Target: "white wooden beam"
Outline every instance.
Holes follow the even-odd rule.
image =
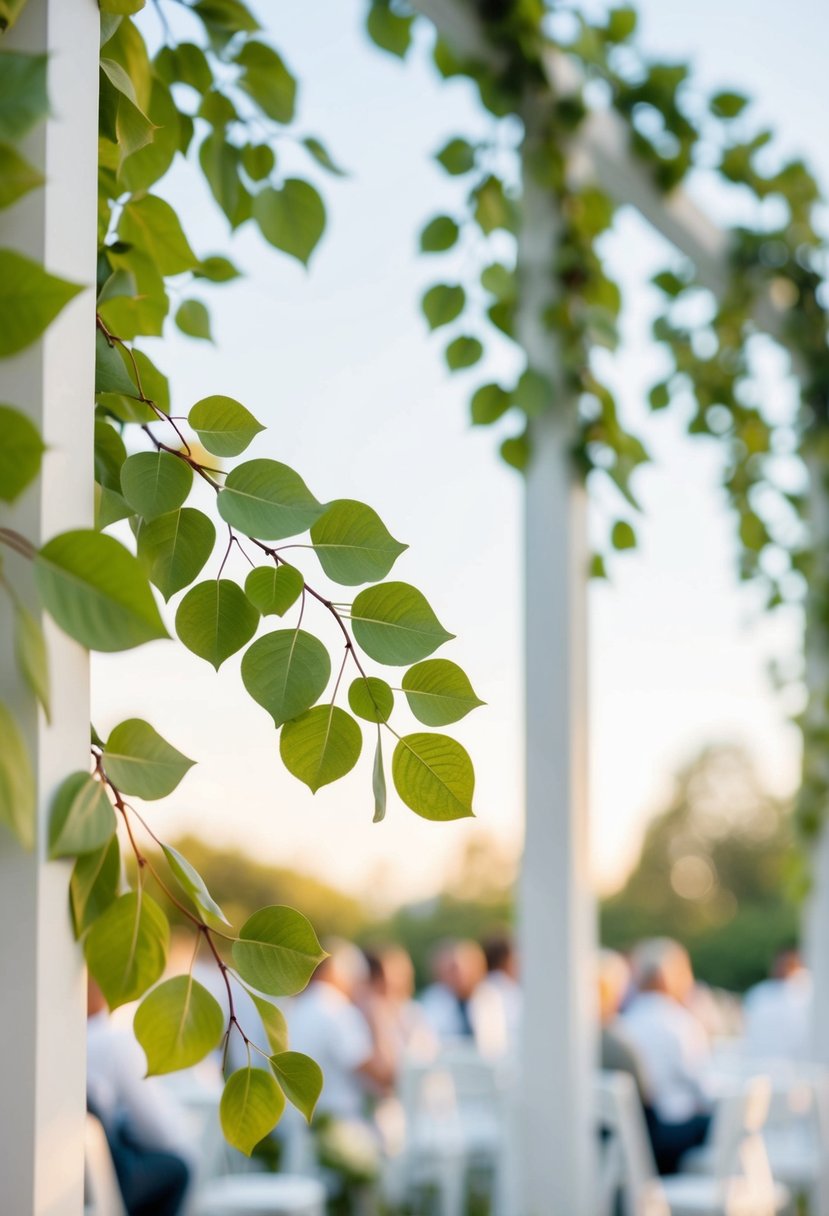
[[[51,664],[52,726],[35,709],[13,666],[9,604],[0,596],[0,685],[3,697],[23,725],[37,781],[38,842],[34,853],[25,854],[4,830],[0,839],[0,1040],[4,1045],[0,1109],[0,1207],[11,1216],[80,1216],[83,1208],[83,1138],[85,1122],[85,983],[80,952],[71,935],[68,911],[68,864],[46,862],[45,841],[49,802],[57,785],[69,772],[87,767],[89,754],[89,689],[87,653],[46,624]],[[96,263],[98,10],[95,0],[30,0],[17,26],[4,40],[4,48],[48,53],[51,117],[28,138],[25,154],[45,172],[47,185],[0,214],[0,242],[41,262],[52,272],[81,283],[94,284]],[[0,399],[27,412],[47,442],[42,479],[1,515],[3,524],[18,529],[36,543],[70,527],[92,526],[92,442],[94,383],[94,291],[86,290],[69,305],[39,343],[0,365]],[[34,608],[32,573],[29,563],[4,553],[4,570]]]

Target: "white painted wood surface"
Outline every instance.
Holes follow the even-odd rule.
[[[8,601],[0,595],[0,695],[23,724],[37,779],[39,839],[35,853],[27,854],[0,828],[0,1040],[4,1044],[0,1093],[0,1211],[9,1216],[80,1216],[83,1204],[83,1146],[85,1122],[85,984],[81,956],[70,931],[67,897],[69,865],[45,861],[45,827],[50,799],[59,781],[73,770],[87,767],[89,751],[89,690],[87,653],[46,624],[52,671],[52,726],[48,726],[22,687],[13,662]],[[3,39],[4,48],[48,52],[52,117],[27,139],[26,155],[46,172],[47,186],[0,214],[0,246],[14,247],[77,283],[95,284],[96,219],[98,7],[94,0],[30,0],[17,27]],[[13,509],[1,508],[0,520],[38,542],[72,526],[92,526],[92,443],[94,376],[94,292],[88,289],[71,302],[40,342],[13,359],[0,362],[0,400],[23,409],[39,427],[48,446],[40,484],[27,490]],[[3,552],[6,573],[31,601],[32,575],[30,564]]]

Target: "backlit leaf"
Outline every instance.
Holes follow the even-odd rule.
[[[321,787],[339,779],[353,768],[359,757],[362,744],[362,733],[357,723],[346,711],[334,705],[320,705],[285,723],[280,736],[280,754],[285,767],[315,793]]]
[[[302,574],[294,567],[283,563],[278,566],[258,567],[250,571],[245,581],[245,594],[262,615],[275,615],[282,616],[296,602],[303,590],[304,582]]]
[[[0,209],[10,206],[31,190],[42,185],[45,179],[42,174],[26,161],[11,144],[0,142]],[[2,68],[3,59],[0,59],[0,68]]]
[[[443,628],[424,596],[414,587],[402,582],[390,582],[366,589],[358,594],[352,605],[352,622],[355,639],[366,653],[378,662],[390,665],[405,665],[425,658],[453,636]]]
[[[115,831],[115,814],[104,785],[89,773],[80,771],[69,775],[61,784],[52,803],[49,826],[49,854],[51,858],[77,855],[96,851],[104,846]]]
[[[146,800],[156,800],[171,794],[194,763],[166,741],[144,720],[133,718],[122,722],[111,731],[104,750],[104,763],[107,775],[122,793],[134,795]]]
[[[122,495],[136,513],[149,520],[176,510],[184,504],[192,486],[193,470],[186,462],[168,452],[140,452],[128,457],[121,468],[120,481]]]
[[[253,1001],[261,1019],[271,1051],[276,1054],[287,1050],[288,1042],[288,1029],[287,1022],[283,1013],[277,1006],[249,989],[246,989]]]
[[[114,834],[109,841],[96,851],[81,855],[74,865],[69,885],[70,903],[75,938],[79,938],[115,900],[118,891],[121,869],[118,836]]]
[[[421,232],[420,241],[421,252],[431,253],[447,251],[456,243],[460,231],[457,222],[450,217],[444,215],[433,218]]]
[[[229,923],[221,908],[212,897],[202,877],[187,859],[173,847],[162,844],[162,850],[173,874],[179,884],[201,913],[225,923]]]
[[[245,462],[231,470],[217,499],[218,511],[224,520],[247,535],[265,540],[282,539],[304,532],[322,515],[326,508],[315,499],[302,479],[294,470],[279,462],[267,459],[258,459]]]
[[[10,249],[0,249],[0,357],[8,357],[25,348],[37,339],[65,306],[82,288],[78,285],[50,274],[36,262]],[[0,58],[0,77],[2,74],[2,62]]]
[[[422,301],[422,308],[430,328],[433,330],[454,321],[463,311],[466,298],[464,290],[460,285],[450,285],[440,284],[432,287],[424,295]]]
[[[306,137],[302,141],[305,148],[318,164],[332,174],[339,177],[347,176],[346,172],[336,164],[325,147],[320,140],[314,137]]]
[[[159,1075],[191,1067],[203,1059],[219,1045],[224,1031],[224,1014],[220,1005],[210,993],[190,975],[178,975],[158,985],[144,999],[136,1011],[134,1019],[135,1036],[147,1056],[147,1075]]]
[[[349,705],[355,715],[369,722],[378,723],[386,722],[390,716],[393,708],[394,698],[392,689],[384,680],[371,676],[365,677],[359,676],[352,682],[348,694]]]
[[[50,700],[48,656],[43,631],[37,619],[21,604],[16,604],[14,616],[14,643],[17,662],[27,684],[42,706],[46,719],[50,722]]]
[[[412,712],[419,721],[429,726],[443,726],[460,720],[473,709],[483,704],[476,696],[467,676],[458,665],[448,659],[430,659],[410,667],[403,677],[402,686]]]
[[[270,1062],[280,1086],[291,1103],[305,1116],[306,1120],[310,1123],[323,1086],[323,1073],[317,1062],[305,1054],[291,1051],[284,1051],[271,1056]]]
[[[206,449],[213,454],[222,457],[235,457],[245,450],[256,435],[265,429],[243,405],[228,396],[216,395],[201,399],[189,411],[188,422]]]
[[[338,499],[329,504],[324,513],[311,527],[311,540],[316,554],[324,571],[333,581],[345,585],[353,585],[380,580],[388,574],[397,558],[408,546],[394,539],[388,531],[380,518],[372,508],[356,500]]]
[[[308,183],[299,179],[289,178],[278,188],[267,186],[255,196],[253,204],[253,215],[265,239],[272,245],[307,265],[311,256],[323,233],[326,221],[324,204],[317,191]]]
[[[452,738],[440,734],[414,733],[400,739],[395,748],[392,761],[392,771],[395,788],[405,804],[423,818],[438,821],[453,820],[472,816],[472,800],[474,789],[474,773],[471,761],[464,748]]]
[[[383,822],[386,812],[387,795],[380,728],[378,727],[377,739],[372,774],[372,788],[374,799],[374,806],[373,823]]]
[[[143,995],[160,977],[165,967],[169,942],[169,924],[163,911],[149,895],[140,890],[119,896],[93,924],[85,943],[85,955],[88,967],[106,999],[110,1009],[114,1009]]]
[[[193,269],[198,265],[198,260],[192,250],[181,226],[178,216],[168,202],[154,195],[148,194],[143,197],[129,200],[123,209],[118,230],[120,238],[127,243],[136,245],[153,260],[161,275],[172,275]]]
[[[0,701],[0,822],[7,826],[26,850],[33,848],[35,829],[35,780],[27,748],[21,731],[8,707]]]
[[[326,956],[309,921],[293,908],[277,905],[261,909],[252,915],[242,927],[232,949],[233,960],[243,981],[259,991],[274,996],[292,996],[304,989],[319,964]]]
[[[285,1106],[285,1098],[272,1073],[259,1068],[247,1067],[235,1071],[226,1082],[220,1104],[220,1117],[223,1133],[229,1144],[250,1157],[254,1148],[278,1123]]]
[[[193,299],[188,299],[181,302],[175,314],[175,323],[182,333],[197,339],[212,341],[209,311],[203,302]]]
[[[0,434],[2,438],[0,445],[0,501],[13,502],[39,473],[44,445],[36,427],[26,415],[11,406],[0,405]]]
[[[48,58],[46,54],[31,54],[15,51],[2,51],[0,55],[0,138],[16,141],[47,115],[49,106],[47,94],[47,66]]]
[[[294,116],[297,87],[295,79],[277,52],[271,47],[255,40],[245,42],[234,60],[244,69],[239,80],[239,85],[269,117],[282,124],[290,123]]]
[[[193,586],[183,598],[176,614],[176,631],[183,644],[194,653],[212,664],[217,671],[225,660],[248,642],[255,632],[259,621],[259,614],[236,583],[228,579],[210,579]]]
[[[94,531],[78,530],[61,534],[49,541],[35,557],[35,575],[42,602],[58,625],[73,638],[90,649],[108,652],[128,649],[154,639],[168,637],[146,577],[138,560],[113,538]]]
[[[277,726],[309,709],[324,691],[330,676],[330,659],[327,649],[314,635],[298,629],[287,629],[268,633],[253,643],[242,658],[241,669],[242,680],[251,697],[269,712]]]

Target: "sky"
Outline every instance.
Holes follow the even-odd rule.
[[[477,774],[475,821],[435,825],[419,819],[393,797],[384,823],[372,825],[369,753],[346,779],[313,795],[282,769],[272,721],[240,687],[237,655],[217,675],[201,659],[168,642],[94,660],[95,725],[102,735],[125,716],[142,716],[198,763],[171,799],[151,809],[153,826],[168,837],[187,831],[314,874],[382,904],[429,896],[441,887],[465,843],[486,832],[513,854],[520,846],[522,815],[522,488],[520,478],[498,461],[494,434],[469,428],[466,403],[472,388],[519,365],[504,343],[474,372],[451,376],[443,369],[441,340],[428,335],[417,304],[424,285],[453,269],[417,256],[416,233],[430,215],[459,206],[462,188],[434,163],[433,154],[452,135],[485,136],[492,127],[465,81],[441,82],[427,64],[422,35],[405,65],[373,48],[363,36],[360,0],[308,0],[303,4],[253,6],[301,83],[297,133],[319,135],[350,175],[338,181],[312,168],[290,142],[277,147],[280,170],[307,174],[323,191],[330,221],[309,273],[265,245],[249,225],[231,240],[224,221],[185,168],[166,178],[160,190],[180,207],[197,253],[229,252],[247,277],[205,296],[213,314],[214,347],[171,334],[155,355],[170,376],[176,414],[211,392],[239,398],[268,428],[248,454],[281,459],[299,471],[319,498],[354,497],[371,503],[408,548],[393,574],[420,587],[456,640],[439,653],[462,664],[486,705],[452,729],[472,754]],[[768,787],[785,796],[796,786],[798,738],[766,676],[768,660],[797,651],[799,623],[794,615],[761,621],[753,593],[736,585],[734,530],[717,486],[717,455],[710,444],[687,440],[674,416],[647,417],[644,400],[663,363],[647,334],[655,301],[646,279],[670,254],[633,214],[623,212],[604,248],[626,295],[622,350],[604,366],[629,420],[642,419],[655,460],[635,482],[644,509],[639,550],[613,562],[611,581],[590,588],[590,807],[593,866],[597,887],[610,889],[632,864],[648,817],[665,804],[676,768],[709,741],[737,742],[749,748]],[[821,49],[829,44],[829,5],[796,0],[783,12],[769,0],[698,1],[694,6],[640,3],[642,43],[650,52],[693,61],[705,89],[733,87],[757,97],[756,118],[775,127],[785,152],[804,155],[826,188],[829,182]],[[762,379],[771,407],[785,414],[795,403],[783,358],[765,352]],[[600,496],[592,524],[600,528],[607,496]],[[721,197],[707,192],[705,203],[719,209]]]

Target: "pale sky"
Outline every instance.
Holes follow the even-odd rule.
[[[475,822],[427,824],[392,797],[386,822],[371,825],[370,747],[350,777],[313,795],[282,770],[271,720],[240,687],[237,655],[216,676],[206,663],[171,642],[95,659],[95,723],[102,735],[124,716],[143,716],[198,763],[169,801],[150,810],[156,830],[171,835],[187,829],[384,899],[403,899],[436,891],[462,843],[483,830],[517,850],[522,820],[521,482],[496,456],[495,435],[468,427],[466,401],[475,385],[511,372],[516,356],[500,347],[482,369],[451,377],[443,369],[440,338],[430,339],[417,307],[421,288],[452,267],[416,256],[416,234],[429,215],[458,206],[462,189],[429,159],[450,136],[487,133],[491,126],[464,82],[441,82],[417,52],[403,65],[365,42],[360,0],[307,0],[304,5],[255,6],[302,85],[297,130],[321,137],[352,176],[339,182],[311,168],[287,142],[277,152],[288,173],[300,167],[323,188],[330,224],[309,273],[265,245],[250,226],[229,242],[224,220],[181,171],[161,187],[181,207],[196,252],[229,252],[248,277],[209,295],[216,347],[172,335],[155,356],[172,381],[175,414],[211,392],[235,395],[268,427],[249,452],[282,460],[299,470],[319,498],[356,497],[373,504],[396,537],[410,544],[393,575],[419,585],[456,639],[439,653],[462,664],[487,705],[452,729],[474,757],[477,775]],[[643,399],[661,364],[647,334],[654,297],[642,284],[664,264],[665,250],[632,215],[623,215],[605,247],[627,295],[624,348],[607,369],[628,418],[644,418],[656,463],[639,474],[637,488],[646,510],[640,551],[614,561],[612,585],[594,585],[590,591],[591,818],[596,882],[612,886],[632,861],[646,820],[663,803],[675,768],[705,742],[728,740],[749,746],[767,783],[780,794],[791,791],[797,780],[799,742],[765,676],[766,659],[797,647],[796,619],[757,624],[753,596],[736,586],[733,529],[716,486],[716,452],[683,437],[677,418],[647,418]],[[829,5],[796,0],[783,13],[771,0],[698,1],[695,6],[641,3],[643,43],[668,57],[693,57],[704,86],[741,88],[759,98],[757,117],[774,125],[786,151],[805,155],[825,186],[829,178],[821,49],[829,45]],[[776,410],[793,407],[782,360],[767,356],[762,380]],[[308,554],[304,567],[318,579],[315,559]]]

